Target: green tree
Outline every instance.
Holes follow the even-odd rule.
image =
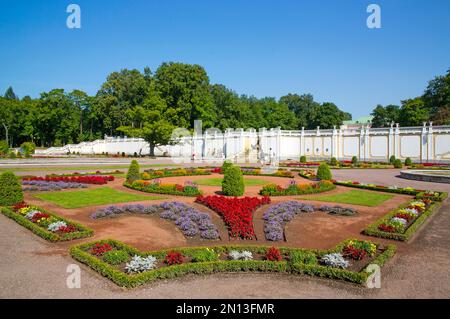
[[[9,152],[9,147],[8,143],[4,140],[0,140],[0,157],[2,156],[6,156]]]
[[[193,128],[195,120],[202,120],[204,128],[213,126],[216,121],[216,117],[213,99],[213,97],[210,91],[209,79],[205,70],[199,65],[194,65],[170,62],[168,63],[163,63],[157,70],[154,77],[155,84],[156,89],[160,96],[166,103],[168,108],[171,112],[170,118],[167,118],[173,125],[185,128]]]
[[[429,118],[429,114],[427,109],[425,108],[423,100],[420,97],[418,98],[402,101],[402,106],[400,110],[399,117],[399,122],[401,126],[420,126],[424,122],[426,122]]]
[[[346,116],[344,112],[343,112],[333,103],[326,102],[319,106],[313,107],[310,113],[310,123],[309,128],[314,128],[318,126],[323,129],[329,129],[334,127],[332,126],[337,126],[342,125],[343,121]]]
[[[425,108],[428,109],[432,120],[439,125],[443,125],[450,124],[450,68],[445,75],[436,77],[430,81],[424,93],[423,98]]]
[[[391,123],[398,123],[399,119],[400,107],[396,105],[386,105],[388,106],[384,107],[381,105],[377,105],[377,107],[373,110],[371,114],[373,117],[372,122],[372,126],[375,127],[389,127]]]
[[[280,102],[287,105],[290,111],[294,112],[297,118],[298,124],[298,128],[300,129],[303,127],[308,128],[312,109],[316,108],[320,106],[320,104],[314,101],[313,95],[309,94],[297,95],[299,94],[289,94],[280,98]]]
[[[4,95],[4,98],[14,100],[19,100],[18,96],[15,94],[13,89],[10,85],[6,91]]]

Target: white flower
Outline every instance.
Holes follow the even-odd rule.
[[[157,259],[153,256],[143,257],[136,255],[132,258],[132,260],[126,264],[125,269],[127,273],[133,273],[140,272],[153,269],[156,267],[156,263]]]
[[[251,252],[245,250],[240,252],[236,250],[232,250],[229,254],[230,258],[234,260],[252,260],[253,258],[253,256]]]
[[[25,216],[25,218],[29,219],[30,221],[34,216],[35,214],[40,213],[38,210],[32,210],[28,212]]]
[[[63,227],[67,227],[67,224],[63,221],[56,221],[58,222],[51,223],[48,227],[47,229],[50,231],[55,232],[59,230],[59,228]]]
[[[393,222],[399,222],[404,226],[406,226],[407,222],[407,220],[402,218],[396,217],[394,217],[390,220]]]
[[[339,268],[343,268],[344,269],[348,267],[349,266],[349,262],[344,259],[341,253],[330,253],[332,254],[327,254],[322,257],[322,261],[328,266]]]

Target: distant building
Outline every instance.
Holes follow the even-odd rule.
[[[373,116],[366,116],[353,120],[343,121],[343,128],[359,128],[363,126],[371,125],[373,118]]]

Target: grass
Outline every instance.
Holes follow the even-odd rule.
[[[377,193],[358,190],[351,190],[346,192],[338,194],[332,195],[312,196],[304,197],[299,198],[301,199],[318,201],[350,204],[359,205],[372,207],[377,206],[390,199],[394,197],[394,195],[390,194]]]
[[[221,185],[223,178],[207,178],[203,179],[193,181],[199,185],[210,186],[221,186]],[[269,182],[265,180],[257,179],[248,179],[244,178],[244,185],[247,186],[256,186],[269,184],[271,182]]]
[[[101,187],[87,190],[40,193],[34,195],[34,197],[51,202],[64,208],[79,208],[89,206],[103,205],[108,204],[130,202],[137,201],[162,199],[165,197],[157,196],[153,196],[134,194],[123,192],[107,187]]]
[[[129,167],[129,164],[124,164],[122,165],[108,165],[102,166],[104,165],[87,166],[89,165],[83,166],[44,166],[46,165],[35,167],[37,166],[28,167],[24,166],[16,167],[0,167],[0,172],[8,171],[19,172],[45,171],[51,172],[54,171],[74,171],[72,172],[81,171],[91,171],[91,170],[95,171],[100,170],[100,171],[117,169],[125,169]],[[159,163],[157,164],[140,164],[140,168],[167,167],[175,166],[177,165],[168,163],[168,164]]]

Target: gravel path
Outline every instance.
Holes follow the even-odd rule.
[[[81,289],[69,289],[66,285],[66,267],[74,262],[67,253],[67,249],[62,245],[48,243],[4,216],[0,214],[0,298],[361,298],[450,298],[450,220],[450,203],[448,199],[438,212],[431,218],[410,243],[403,245],[401,251],[382,269],[382,288],[370,290],[347,283],[310,277],[275,274],[220,274],[204,276],[189,276],[179,279],[162,281],[132,290],[123,290],[81,264]],[[445,190],[449,191],[449,185],[415,182],[396,178],[394,170],[351,170],[334,172],[337,179],[356,179],[367,182],[390,184]]]

